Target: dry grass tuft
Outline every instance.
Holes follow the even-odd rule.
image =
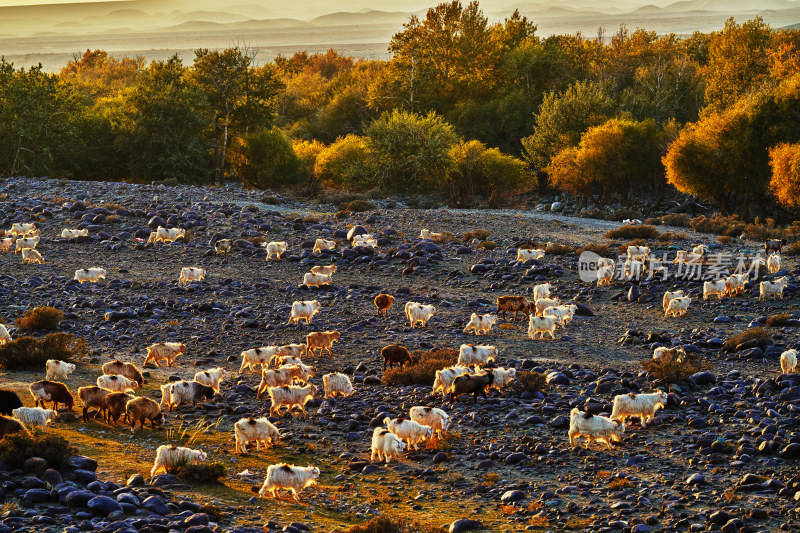
[[[609,231],[604,236],[609,239],[654,239],[658,237],[659,233],[658,229],[651,225],[641,224],[643,225],[625,225]]]
[[[607,244],[602,244],[592,243],[578,249],[576,253],[580,254],[586,251],[590,251],[597,254],[602,257],[609,258],[613,257],[616,254],[612,247]]]
[[[52,307],[38,307],[27,311],[22,317],[16,320],[16,325],[21,329],[30,331],[47,330],[52,330],[56,328],[63,318],[63,311]]]
[[[744,344],[755,346],[766,346],[772,342],[771,334],[764,327],[755,327],[733,336],[726,340],[723,346],[724,349],[728,351],[735,350],[740,346]]]
[[[33,337],[23,336],[0,346],[0,368],[8,370],[40,370],[45,368],[46,361],[50,359],[56,359],[66,362],[72,362],[86,353],[86,344],[84,340],[69,333],[51,333],[41,340]]]
[[[382,515],[373,518],[365,523],[358,525],[353,525],[342,533],[434,533],[442,530],[421,525],[403,518],[394,517],[392,516]]]
[[[492,241],[485,241],[481,242],[475,247],[478,249],[482,249],[488,251],[495,250],[498,246],[498,245]]]
[[[459,354],[458,350],[450,348],[438,348],[425,352],[413,352],[412,357],[416,362],[412,365],[407,365],[402,368],[393,368],[384,372],[382,380],[386,385],[409,385],[416,384],[433,386],[436,371],[456,364]]]
[[[520,392],[530,392],[534,393],[547,389],[547,381],[545,375],[535,372],[522,371],[517,373],[515,381],[508,385],[514,390]]]
[[[660,242],[669,242],[682,240],[686,240],[686,233],[670,232],[666,232],[661,234],[656,239]]]
[[[566,255],[571,254],[575,252],[574,248],[570,246],[552,242],[547,245],[545,250],[547,254],[556,255]]]
[[[490,233],[488,230],[475,230],[473,231],[467,232],[463,234],[462,239],[463,242],[469,242],[475,239],[481,240],[481,241],[485,240],[489,237]]]
[[[774,315],[768,318],[765,324],[767,328],[768,327],[781,327],[791,325],[790,321],[794,321],[793,315],[789,313],[781,313],[783,314]]]
[[[642,364],[643,368],[655,379],[665,384],[677,383],[696,373],[709,368],[707,361],[703,357],[693,353],[685,354],[676,349],[665,352],[659,359],[649,359]]]

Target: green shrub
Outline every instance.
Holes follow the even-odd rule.
[[[685,354],[678,349],[667,350],[659,359],[649,359],[643,363],[643,368],[655,379],[665,384],[677,383],[684,380],[693,374],[709,368],[707,361],[700,355],[692,353]]]
[[[63,311],[57,309],[52,307],[38,307],[27,311],[24,315],[16,320],[17,327],[24,330],[51,330],[55,329],[63,318]]]
[[[454,365],[457,361],[459,352],[455,349],[447,348],[439,348],[425,352],[416,351],[411,355],[416,363],[400,368],[393,368],[385,371],[382,379],[385,384],[392,385],[407,385],[416,384],[433,386],[436,371]]]
[[[231,148],[232,153],[237,154],[234,166],[240,179],[246,186],[260,188],[297,184],[302,179],[301,162],[294,152],[291,143],[283,132],[277,126],[270,129],[265,128],[253,133],[248,134],[237,140]]]
[[[26,460],[32,457],[39,457],[46,460],[48,467],[59,470],[68,467],[70,457],[75,455],[79,452],[67,441],[61,437],[50,434],[42,434],[34,435],[18,433],[7,435],[0,440],[0,462],[4,462],[12,468],[21,468]]]
[[[56,359],[67,362],[72,362],[86,353],[86,345],[84,340],[68,333],[50,333],[42,340],[27,336],[21,337],[0,346],[0,368],[7,370],[40,370],[44,368],[48,359]]]
[[[218,483],[220,479],[227,476],[227,469],[224,463],[220,461],[207,461],[205,462],[197,462],[182,464],[175,469],[175,474],[184,481],[198,483]]]
[[[733,336],[726,340],[723,346],[724,349],[729,351],[734,350],[740,345],[745,344],[762,347],[771,344],[772,340],[771,334],[764,327],[755,327]]]
[[[606,238],[612,239],[616,239],[620,238],[625,239],[654,239],[659,236],[659,232],[656,227],[649,225],[641,224],[639,225],[624,225],[618,228],[608,231],[605,235]]]

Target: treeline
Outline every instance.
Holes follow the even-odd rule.
[[[535,186],[569,192],[598,207],[615,200],[633,204],[642,194],[661,199],[670,187],[713,200],[723,211],[754,215],[776,200],[792,210],[800,204],[800,30],[774,30],[757,18],[740,25],[730,19],[720,31],[683,38],[623,27],[608,41],[576,35],[536,36],[537,26],[518,13],[491,25],[475,1],[466,5],[456,1],[431,8],[423,18],[413,16],[391,40],[389,61],[357,60],[330,51],[324,54],[299,53],[256,67],[255,54],[244,46],[220,51],[198,50],[190,67],[177,58],[147,64],[143,58],[117,59],[102,51],[88,51],[53,75],[0,62],[0,173],[63,176],[81,179],[170,180],[193,184],[237,180],[254,187],[302,186],[311,190],[319,186],[407,193],[436,193],[462,205],[480,197],[497,202]]]

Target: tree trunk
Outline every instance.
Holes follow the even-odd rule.
[[[692,208],[696,205],[696,197],[691,197],[679,205],[671,208],[665,212],[671,214],[681,213],[686,211]]]
[[[224,185],[224,171],[226,158],[226,154],[228,138],[228,131],[230,112],[226,103],[226,112],[225,119],[223,127],[223,140],[221,154],[221,158],[219,166],[219,181],[220,185]]]

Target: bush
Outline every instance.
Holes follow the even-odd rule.
[[[342,209],[344,210],[357,213],[366,211],[375,210],[376,208],[375,204],[371,202],[364,200],[353,200],[345,207]]]
[[[728,339],[724,343],[723,348],[728,351],[735,350],[740,346],[744,344],[761,347],[771,344],[772,340],[771,334],[764,327],[756,327],[747,330]]]
[[[767,328],[768,327],[774,327],[793,326],[795,320],[792,314],[788,313],[781,313],[783,314],[774,315],[768,318],[765,324]]]
[[[510,388],[518,393],[527,392],[535,393],[546,389],[547,385],[546,376],[537,372],[530,372],[522,371],[517,373],[515,381],[511,383]]]
[[[27,311],[22,317],[17,319],[15,323],[20,329],[27,330],[51,330],[55,329],[63,318],[63,312],[53,307],[38,307]]]
[[[640,225],[625,225],[615,229],[608,231],[605,235],[606,238],[611,239],[623,238],[624,239],[636,239],[640,238],[645,239],[656,239],[659,235],[659,231],[654,226],[642,224]]]
[[[407,365],[403,368],[393,368],[384,372],[382,380],[385,384],[392,385],[408,385],[415,384],[433,386],[436,371],[454,365],[457,361],[459,352],[455,349],[447,348],[440,348],[424,352],[417,351],[412,354],[412,358],[416,361],[413,365]]]
[[[715,214],[710,217],[704,215],[691,219],[689,225],[697,231],[721,235],[727,235],[733,237],[738,237],[744,231],[746,224],[739,219],[737,215],[725,216],[719,214]]]
[[[350,211],[344,210],[340,210],[335,213],[334,217],[337,219],[344,219],[351,215]]]
[[[660,242],[670,242],[680,240],[686,240],[686,233],[670,232],[665,232],[658,236],[657,239]]]
[[[702,356],[692,353],[683,354],[678,348],[666,351],[659,359],[649,359],[643,363],[643,368],[655,379],[665,384],[677,383],[684,380],[695,373],[710,368],[707,362]]]
[[[729,244],[733,242],[733,237],[725,235],[721,235],[717,237],[718,242],[721,244]]]
[[[795,256],[800,255],[800,241],[796,241],[788,244],[784,249],[783,253]]]
[[[205,461],[207,462],[191,463],[179,465],[175,470],[175,474],[183,480],[187,482],[202,483],[218,483],[220,478],[227,477],[227,469],[224,463],[220,461]]]
[[[578,249],[576,253],[580,254],[586,251],[590,251],[602,257],[609,258],[613,257],[616,253],[610,245],[604,244],[600,244],[592,243]]]
[[[60,470],[68,467],[70,457],[77,454],[78,450],[63,438],[50,434],[42,434],[34,435],[18,433],[17,434],[7,435],[0,440],[0,461],[9,465],[12,469],[21,468],[26,460],[32,457],[39,457],[46,460],[48,467]]]
[[[452,242],[456,240],[456,237],[452,233],[444,231],[446,232],[440,232],[432,238],[433,242],[440,244],[444,244]]]
[[[486,241],[479,243],[475,248],[480,249],[484,250],[489,251],[496,249],[498,245],[492,241]]]
[[[420,525],[401,518],[390,517],[385,515],[372,518],[372,519],[360,525],[355,525],[344,531],[344,533],[432,533],[440,530]]]
[[[547,254],[556,255],[566,255],[571,254],[575,252],[574,248],[570,246],[557,243],[548,243],[545,250]]]
[[[689,227],[691,219],[687,214],[667,214],[660,217],[646,219],[645,223],[655,225],[664,225],[682,227]]]
[[[281,201],[277,196],[273,195],[269,195],[262,197],[261,202],[261,203],[269,205],[280,205]]]
[[[7,370],[40,370],[44,368],[48,359],[56,359],[67,362],[72,362],[86,353],[86,345],[84,340],[68,333],[50,333],[42,340],[27,336],[21,337],[0,346],[0,368]]]
[[[297,184],[302,178],[302,163],[296,155],[289,140],[283,132],[277,126],[255,132],[236,140],[231,148],[231,154],[234,161],[233,166],[242,182],[247,186],[261,188]]]
[[[485,240],[489,237],[490,233],[488,230],[475,230],[468,232],[464,233],[462,237],[462,241],[466,243],[471,241],[475,239],[481,240],[481,241]]]
[[[633,209],[627,208],[623,208],[615,210],[606,217],[609,220],[617,221],[621,221],[627,219],[641,219],[642,215],[640,212]]]

